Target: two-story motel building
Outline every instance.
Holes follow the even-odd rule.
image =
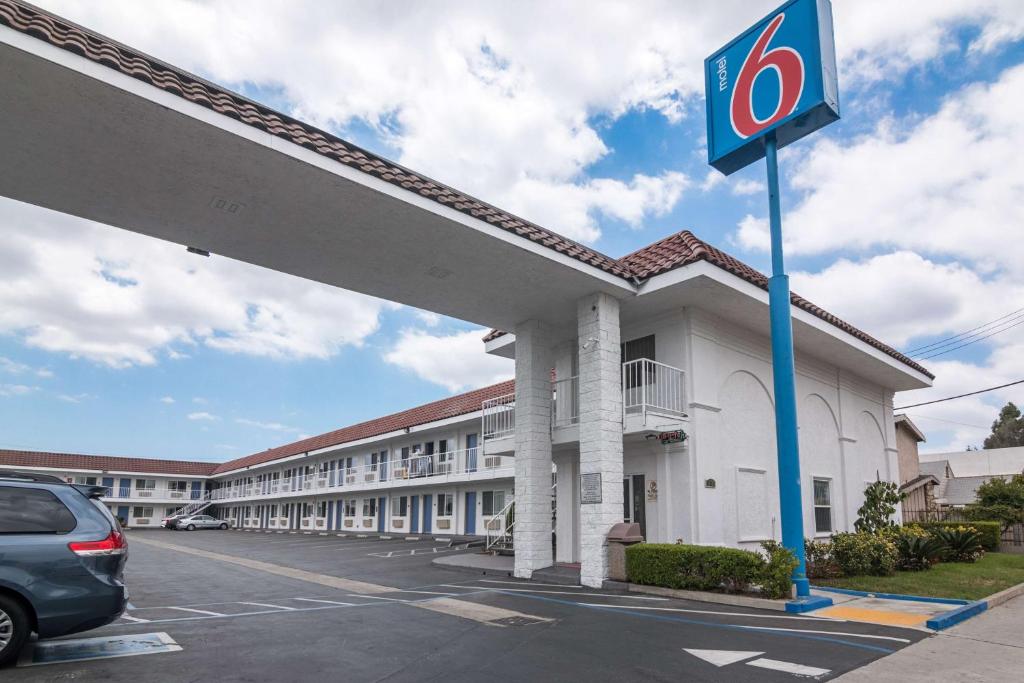
[[[504,526],[514,494],[515,573],[523,578],[556,562],[580,562],[582,583],[598,586],[607,575],[606,533],[623,518],[640,522],[649,540],[747,546],[779,535],[767,291],[765,276],[684,231],[622,258],[612,258],[150,56],[17,0],[0,0],[0,150],[0,195],[236,259],[495,328],[485,341],[486,351],[515,359],[515,383],[491,387],[256,454],[190,475],[171,465],[103,464],[86,458],[53,468],[69,476],[96,477],[129,496],[108,502],[136,525],[167,511],[199,480],[203,493],[195,502],[244,527],[480,534]],[[804,523],[808,535],[850,528],[867,481],[898,478],[892,408],[893,392],[929,386],[932,376],[916,362],[794,294],[791,307],[797,372]],[[663,445],[656,435],[680,430],[688,438]]]

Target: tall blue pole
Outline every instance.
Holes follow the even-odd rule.
[[[798,597],[810,596],[810,588],[806,573],[804,542],[795,384],[795,372],[792,335],[789,282],[784,265],[777,155],[776,133],[772,131],[765,136],[765,146],[769,195],[769,215],[771,246],[772,275],[769,281],[770,320],[775,398],[776,433],[782,539],[783,545],[793,552],[799,562],[792,576]]]

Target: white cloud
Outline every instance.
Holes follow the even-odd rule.
[[[511,378],[514,373],[513,361],[484,353],[481,339],[486,331],[482,329],[475,329],[450,335],[432,335],[422,330],[404,329],[392,349],[385,353],[384,358],[388,362],[411,371],[424,380],[440,385],[453,392],[487,385]]]
[[[29,365],[15,361],[6,357],[0,356],[0,373],[18,375],[31,373],[38,377],[46,379],[53,378],[54,374],[50,369],[42,367],[36,369]]]
[[[84,358],[116,368],[156,363],[160,353],[175,346],[205,346],[227,352],[278,359],[328,358],[347,345],[358,345],[378,327],[378,313],[389,304],[361,295],[219,257],[202,259],[187,253],[183,247],[7,200],[0,200],[0,220],[5,236],[0,255],[0,333],[17,333],[29,346]]]
[[[192,412],[187,415],[187,419],[193,421],[217,421],[221,418],[208,412],[203,411],[201,412]]]
[[[767,193],[765,182],[748,179],[743,179],[734,183],[730,189],[731,193],[735,195],[742,196],[751,195],[759,193]]]
[[[827,138],[819,140],[793,169],[790,179],[793,186],[805,194],[784,219],[787,250],[795,254],[816,254],[841,249],[902,248],[925,254],[951,254],[974,262],[978,269],[1015,268],[1024,260],[1024,242],[1011,238],[1012,226],[1024,225],[1024,154],[1024,119],[1017,114],[1024,109],[1024,65],[1006,69],[993,84],[973,84],[949,97],[937,113],[922,119],[886,120],[872,133],[844,145]],[[765,222],[749,216],[739,227],[738,242],[749,248],[767,249]]]
[[[268,422],[244,418],[236,418],[235,422],[240,425],[254,427],[265,430],[272,431],[290,433],[302,433],[301,429],[293,427],[277,422]]]
[[[85,400],[95,399],[97,395],[86,393],[81,393],[72,395],[70,394],[62,393],[57,395],[57,399],[65,402],[78,404]]]
[[[916,338],[950,336],[994,320],[1020,306],[1015,303],[1024,301],[1024,285],[1003,277],[986,280],[978,273],[959,263],[936,263],[910,251],[900,251],[857,261],[841,259],[820,272],[796,272],[791,275],[793,289],[819,305],[891,344],[903,347]],[[992,337],[987,344],[1001,344],[1017,335],[1024,340],[1024,328],[1016,329]]]
[[[198,396],[192,398],[192,402],[199,405],[205,405],[209,402],[208,401],[205,397],[198,397]]]
[[[159,399],[162,403],[169,404],[173,404],[175,403],[175,399],[173,397],[169,396],[165,396]]]
[[[17,384],[5,383],[7,384],[0,384],[0,397],[7,397],[22,396],[37,391],[40,387]]]
[[[438,314],[422,310],[418,310],[414,313],[421,322],[429,327],[436,327],[441,321],[441,316]]]

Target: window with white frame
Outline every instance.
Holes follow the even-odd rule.
[[[327,515],[327,511],[328,501],[321,501],[317,503],[317,518],[325,518]]]
[[[372,517],[377,515],[377,502],[376,498],[365,498],[363,501],[363,517]]]
[[[133,517],[138,518],[148,518],[153,516],[153,507],[133,506]]]
[[[357,503],[356,499],[349,499],[344,502],[344,516],[348,517],[352,517],[356,516],[357,512]]]
[[[437,515],[440,517],[450,517],[453,513],[453,494],[445,494],[438,494],[437,501]]]
[[[172,480],[167,482],[167,486],[168,490],[173,491],[179,491],[183,492],[187,490],[187,481],[181,480]]]
[[[135,486],[136,490],[154,490],[156,487],[156,480],[137,479],[135,482]]]
[[[75,476],[74,479],[74,483],[82,485],[97,485],[97,478],[93,476]]]
[[[497,491],[484,491],[482,494],[482,514],[486,516],[492,516],[500,513],[505,506],[504,495],[505,493],[502,489]]]
[[[833,529],[831,495],[831,480],[823,478],[813,478],[813,485],[814,512],[815,524],[815,531],[819,534],[824,534],[831,533]]]
[[[392,516],[399,517],[404,517],[407,515],[408,507],[408,500],[406,496],[392,497]]]

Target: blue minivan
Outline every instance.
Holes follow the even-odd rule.
[[[127,544],[119,523],[99,500],[105,488],[68,484],[53,476],[0,470],[0,666],[13,661],[32,632],[45,639],[99,627],[117,619],[127,606],[128,592],[122,580],[127,557]]]

